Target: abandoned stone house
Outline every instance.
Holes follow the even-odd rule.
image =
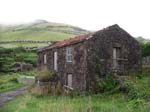
[[[95,84],[96,76],[104,76],[113,74],[111,73],[116,73],[120,75],[124,75],[130,73],[128,72],[133,72],[133,73],[142,71],[141,70],[141,49],[139,43],[129,34],[117,25],[112,25],[102,30],[84,35],[78,36],[74,38],[67,39],[50,45],[38,51],[38,68],[41,69],[45,66],[51,71],[55,72],[59,78],[63,86],[68,87],[82,91],[90,90],[94,88]]]

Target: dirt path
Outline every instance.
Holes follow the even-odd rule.
[[[23,88],[19,88],[8,92],[0,93],[0,106],[4,105],[4,104],[13,99],[17,96],[21,95],[26,92],[27,92],[27,87],[21,87]]]

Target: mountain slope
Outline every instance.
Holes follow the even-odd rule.
[[[58,23],[46,22],[48,21],[42,20],[38,20],[32,23],[27,24],[13,25],[11,26],[7,25],[3,26],[5,25],[0,25],[0,41],[8,41],[25,40],[57,40],[55,41],[62,40],[68,38],[70,38],[74,36],[87,33],[88,31],[85,30],[78,27],[76,27],[69,25]]]
[[[142,37],[138,37],[135,39],[141,43],[145,43],[150,42],[150,40],[148,39],[146,39]]]

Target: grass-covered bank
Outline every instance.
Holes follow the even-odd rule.
[[[17,88],[20,87],[24,86],[24,84],[18,82],[17,78],[19,77],[19,74],[13,74],[15,73],[11,74],[5,74],[1,75],[0,73],[0,93],[12,90]]]
[[[33,64],[33,66],[36,66],[37,60],[37,55],[36,51],[32,50],[34,51],[28,51],[23,48],[24,47],[10,48],[8,49],[0,47],[0,72],[9,73],[7,72],[12,72],[12,70],[14,66],[15,63],[18,62],[23,62]]]
[[[34,71],[22,72],[13,73],[9,73],[5,74],[7,73],[4,74],[0,73],[0,93],[9,91],[23,86],[31,85],[30,83],[26,83],[28,84],[21,82],[20,81],[20,80],[24,80],[28,81],[32,79],[21,79],[21,76],[33,76],[34,77],[36,73],[36,70],[32,70]],[[34,80],[33,78],[32,80]]]
[[[128,100],[127,96],[123,95],[125,94],[120,94],[106,95],[102,94],[86,96],[76,96],[72,98],[73,97],[65,96],[47,96],[39,97],[34,95],[28,94],[26,94],[26,95],[18,97],[17,99],[8,103],[8,104],[1,108],[0,109],[1,112],[136,112],[149,112],[150,107],[150,103],[149,102],[145,102],[134,100]]]
[[[130,91],[127,93],[116,91],[114,93],[110,92],[112,93],[107,92],[107,94],[103,93],[103,94],[90,95],[76,96],[53,96],[49,95],[45,96],[37,95],[30,93],[30,92],[22,96],[18,97],[14,100],[10,102],[6,105],[5,106],[0,108],[0,112],[149,112],[150,108],[150,73],[145,73],[137,76],[133,75],[128,77],[128,87]]]

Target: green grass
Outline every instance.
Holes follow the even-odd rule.
[[[45,41],[43,40],[50,41],[58,41],[73,37],[76,35],[62,33],[60,32],[41,31],[35,32],[27,31],[23,31],[21,32],[15,32],[17,33],[11,32],[3,33],[3,35],[0,39],[0,41],[11,41],[22,40],[26,40]],[[48,44],[44,43],[10,43],[8,44],[0,44],[0,47],[10,48],[15,47],[39,47],[48,46]]]
[[[132,102],[127,100],[126,96],[122,95],[124,94],[105,95],[101,95],[81,96],[77,96],[72,98],[68,96],[47,96],[39,97],[32,95],[29,93],[27,94],[19,97],[15,100],[8,103],[8,104],[1,108],[0,109],[1,112],[136,112],[148,112],[150,108],[150,103],[142,103],[142,104],[135,107],[135,102],[133,99]]]
[[[45,41],[58,41],[63,40],[65,39],[75,37],[73,36],[84,34],[88,32],[89,31],[84,30],[80,28],[69,25],[57,23],[45,22],[44,23],[30,24],[26,24],[10,26],[0,26],[0,41],[13,41],[22,40],[26,40]],[[31,43],[27,44],[21,43],[22,44],[15,43],[11,43],[13,44],[4,44],[0,45],[7,48],[14,47],[18,46],[17,47],[21,45],[22,46],[43,46],[43,44],[35,44],[37,43],[29,44]]]
[[[43,31],[35,31],[35,32],[28,30],[23,31],[25,30],[22,31],[10,32],[8,32],[2,33],[2,37],[0,39],[2,41],[8,41],[23,40],[50,40],[55,41],[62,40],[68,38],[70,38],[76,35],[71,34],[68,34],[59,32]]]
[[[24,77],[24,75],[29,76],[35,76],[37,72],[35,71],[37,70],[33,70],[31,71],[25,72],[11,73],[4,74],[0,74],[0,93],[8,91],[15,89],[19,87],[25,86],[25,84],[21,83],[20,84],[18,80],[22,74]],[[31,84],[26,84],[29,85]]]
[[[10,102],[1,108],[0,107],[0,112],[149,112],[150,108],[150,102],[146,102],[144,96],[141,98],[134,99],[130,99],[129,95],[123,93],[117,92],[113,94],[107,94],[103,93],[103,94],[92,95],[74,96],[75,97],[67,96],[53,96],[49,95],[45,96],[40,96],[29,92],[29,93],[26,94],[22,96],[17,97],[16,99]],[[132,83],[137,89],[139,93],[144,93],[144,94],[149,96],[150,94],[150,88],[149,90],[150,84],[150,74],[146,74],[140,77],[130,76],[129,75],[129,80],[133,82]]]
[[[138,78],[134,81],[135,87],[139,89],[138,90],[142,93],[141,94],[145,96],[145,97],[150,96],[150,74],[145,76],[140,78],[141,79]]]
[[[10,49],[2,48],[0,49],[1,53],[0,62],[0,71],[3,72],[8,72],[12,71],[13,68],[15,68],[14,65],[16,62],[24,62],[33,64],[33,66],[36,66],[37,60],[37,55],[36,51],[27,51],[23,48],[21,47],[17,47],[19,48],[8,48]]]
[[[0,44],[0,47],[9,48],[23,47],[41,47],[48,46],[48,44],[44,43],[9,43],[7,44]]]
[[[23,84],[19,83],[16,81],[17,77],[19,77],[19,74],[18,74],[12,73],[14,74],[5,74],[1,75],[0,73],[0,93],[3,92],[5,92],[16,88],[24,86]]]

